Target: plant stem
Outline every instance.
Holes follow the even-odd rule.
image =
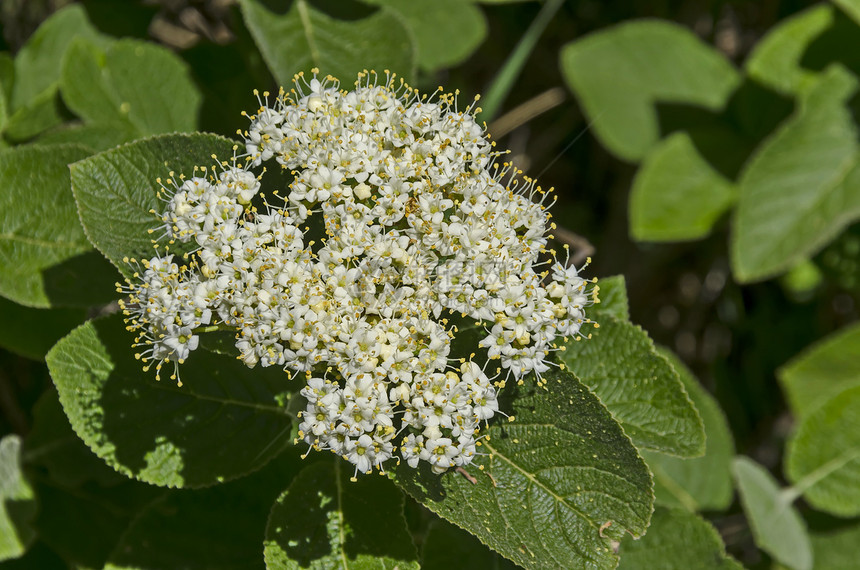
[[[485,121],[490,121],[495,117],[534,48],[540,36],[561,6],[565,0],[547,0],[494,79],[481,103],[481,118]]]

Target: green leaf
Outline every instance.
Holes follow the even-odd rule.
[[[240,4],[246,23],[270,70],[280,85],[287,86],[291,84],[296,73],[318,67],[323,75],[333,75],[343,82],[344,87],[349,88],[357,74],[365,69],[390,70],[407,79],[412,76],[415,64],[415,49],[408,30],[399,17],[387,8],[383,8],[367,18],[349,21],[337,20],[316,9],[303,0],[296,0],[285,15],[272,13],[256,0],[241,0]]]
[[[808,502],[816,508],[840,516],[860,516],[860,487],[856,484],[860,476],[860,386],[843,391],[804,417],[798,426],[795,433],[788,443],[786,453],[786,474],[792,482],[797,493],[802,493]]]
[[[619,552],[620,558],[619,570],[642,570],[656,568],[663,570],[687,570],[693,568],[700,570],[712,569],[717,570],[742,570],[742,566],[726,554],[721,537],[711,524],[700,517],[687,511],[661,508],[658,507],[653,514],[648,531],[644,538],[636,541],[627,536],[621,543]]]
[[[126,330],[119,314],[79,326],[48,353],[46,360],[64,408],[75,431],[96,454],[121,473],[155,485],[174,487],[202,487],[229,480],[259,469],[288,445],[290,420],[276,399],[300,387],[290,382],[280,369],[249,370],[236,359],[207,353],[199,358],[191,358],[181,368],[182,388],[168,380],[156,381],[153,373],[143,372],[131,349],[135,336]]]
[[[836,64],[828,69],[817,84],[808,91],[795,115],[764,143],[751,159],[741,177],[739,202],[736,211],[731,242],[732,263],[735,276],[741,282],[756,281],[781,273],[819,250],[860,214],[860,169],[858,163],[857,131],[845,102],[857,89],[857,78]]]
[[[99,459],[74,432],[60,403],[57,391],[52,388],[44,392],[37,402],[33,410],[34,418],[32,428],[25,439],[22,457],[25,464],[29,467],[37,466],[45,469],[51,480],[65,487],[78,487],[89,481],[94,481],[101,485],[114,485],[126,479]]]
[[[421,561],[421,570],[450,570],[456,568],[491,568],[495,570],[515,570],[519,567],[481,544],[476,537],[442,519],[437,519],[431,523],[423,543]]]
[[[811,570],[813,561],[811,546],[804,522],[792,505],[792,495],[781,490],[777,481],[761,466],[746,457],[738,456],[733,463],[733,470],[743,508],[749,522],[756,544],[776,560],[794,570]]]
[[[654,476],[656,503],[670,507],[683,507],[691,511],[719,511],[727,509],[731,505],[733,493],[730,466],[735,452],[733,439],[726,418],[715,399],[703,388],[689,369],[669,350],[658,348],[658,352],[667,359],[678,373],[686,390],[703,420],[706,437],[705,455],[698,458],[683,459],[655,452],[641,451]]]
[[[855,566],[860,554],[860,524],[855,524],[838,530],[825,533],[816,533],[811,536],[816,570],[842,570]]]
[[[668,453],[682,457],[693,457],[703,454],[705,446],[705,437],[702,420],[686,392],[678,374],[667,360],[656,352],[652,341],[640,327],[611,317],[604,317],[590,339],[568,342],[564,351],[559,354],[562,362],[598,396],[637,447]]]
[[[400,16],[415,39],[417,50],[417,61],[421,68],[430,71],[451,67],[463,61],[476,50],[485,38],[487,33],[487,23],[483,13],[478,7],[467,1],[459,0],[363,0],[370,4],[388,7]]]
[[[860,384],[860,361],[857,357],[860,352],[860,323],[846,328],[805,350],[780,369],[778,375],[795,416],[804,417],[838,394],[846,389]]]
[[[44,146],[48,145],[74,143],[82,145],[95,151],[101,151],[110,149],[140,137],[139,133],[133,126],[127,123],[106,123],[68,124],[40,135],[34,142]]]
[[[39,134],[60,124],[63,120],[59,106],[56,85],[34,97],[27,105],[16,110],[9,118],[5,126],[4,136],[13,141],[25,141]]]
[[[629,307],[625,281],[623,274],[599,279],[598,284],[599,289],[598,296],[599,302],[587,309],[588,317],[598,322],[604,317],[613,317],[619,320],[629,320]]]
[[[653,507],[650,474],[631,442],[598,399],[569,372],[551,371],[543,375],[546,387],[536,388],[532,381],[517,387],[514,403],[515,421],[505,424],[491,424],[481,447],[488,455],[478,457],[468,471],[474,474],[475,484],[456,471],[434,476],[429,468],[413,469],[402,463],[394,469],[397,484],[429,509],[473,534],[484,544],[525,568],[613,568],[618,564],[610,541],[619,539],[626,531],[637,538],[644,533]]]
[[[163,135],[139,141],[95,155],[71,166],[71,182],[80,217],[89,239],[122,273],[129,275],[133,271],[121,260],[125,257],[147,259],[153,256],[152,237],[148,231],[160,225],[160,220],[151,210],[161,211],[165,205],[156,197],[160,188],[157,178],[168,178],[171,171],[190,176],[195,166],[212,164],[211,154],[215,154],[223,159],[232,156],[233,143],[227,139],[209,134]]]
[[[32,99],[50,89],[56,89],[56,84],[59,80],[63,56],[70,43],[76,38],[85,38],[99,42],[104,41],[103,36],[90,24],[83,6],[74,4],[54,13],[40,26],[18,53],[15,59],[15,80],[12,92],[12,107],[16,109],[27,106]]]
[[[87,241],[77,215],[71,191],[68,164],[87,156],[91,151],[79,145],[48,146],[29,146],[12,149],[0,153],[0,276],[0,294],[20,304],[35,307],[66,305],[84,306],[107,301],[114,297],[113,278],[103,272],[108,266]]]
[[[346,569],[385,568],[418,569],[417,555],[403,516],[404,497],[390,481],[379,475],[362,476],[355,482],[349,481],[354,472],[352,466],[341,459],[319,462],[304,468],[272,506],[267,526],[264,553],[268,570],[311,568],[323,570],[336,567]]]
[[[716,111],[724,107],[730,95],[740,82],[740,76],[728,60],[685,28],[668,22],[643,20],[620,24],[568,44],[561,49],[561,68],[568,85],[576,95],[598,138],[611,152],[628,161],[640,161],[660,138],[656,103],[669,103],[697,106]]]
[[[55,309],[37,309],[26,307],[0,297],[0,315],[4,315],[0,322],[0,347],[34,360],[42,360],[53,344],[73,328],[86,320],[86,310],[71,308]]]
[[[636,175],[630,197],[630,231],[633,238],[640,241],[678,241],[699,239],[706,236],[720,216],[732,206],[736,198],[734,186],[714,169],[699,153],[687,132],[676,132],[659,143],[649,152]]]
[[[293,449],[281,455],[259,472],[236,481],[203,490],[169,492],[142,511],[124,533],[110,555],[106,570],[137,570],[178,568],[214,570],[229,569],[264,569],[262,546],[265,534],[267,513],[284,486],[290,482],[304,465],[297,450]],[[299,520],[307,520],[307,513],[292,513]]]
[[[745,62],[745,70],[750,78],[776,91],[792,95],[803,92],[816,83],[820,73],[802,67],[800,62],[809,44],[828,29],[834,22],[834,11],[831,5],[819,4],[782,20],[767,33],[756,45]]]
[[[189,69],[181,59],[165,48],[151,43],[134,40],[117,41],[104,48],[85,40],[76,40],[69,48],[64,59],[60,84],[64,102],[79,116],[87,121],[97,123],[130,123],[142,135],[195,130],[202,97],[191,80]]]
[[[23,475],[21,468],[20,454],[21,442],[17,435],[11,434],[3,437],[0,441],[0,561],[19,557],[25,552],[35,536],[32,524],[37,509],[32,488]]]

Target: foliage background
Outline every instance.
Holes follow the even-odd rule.
[[[578,252],[593,252],[592,275],[625,275],[631,320],[646,329],[656,343],[675,352],[724,411],[737,454],[752,458],[776,479],[767,484],[789,487],[792,465],[785,463],[786,444],[797,428],[805,397],[800,391],[787,402],[785,387],[810,377],[814,393],[845,371],[843,389],[859,384],[860,340],[848,339],[820,361],[784,366],[817,342],[857,323],[860,304],[860,225],[854,222],[859,208],[835,207],[844,217],[823,220],[833,235],[804,235],[779,267],[756,274],[773,256],[752,257],[747,266],[738,257],[738,239],[736,197],[776,173],[788,171],[757,215],[759,220],[779,219],[777,204],[791,179],[802,179],[803,188],[827,186],[830,175],[813,173],[835,155],[843,162],[856,160],[858,98],[855,78],[860,69],[860,7],[854,2],[648,0],[620,3],[572,0],[563,2],[526,56],[525,64],[489,121],[489,130],[522,170],[557,190],[554,217]],[[278,85],[238,5],[228,0],[161,0],[135,1],[85,0],[80,2],[96,29],[112,36],[154,41],[170,48],[186,63],[200,95],[198,129],[227,136],[246,125],[238,111],[256,106],[251,91]],[[591,93],[599,101],[647,91],[647,82],[622,63],[629,54],[616,36],[607,48],[575,57],[569,50],[588,34],[618,31],[621,24],[643,18],[672,25],[667,37],[658,34],[644,66],[679,71],[672,52],[689,53],[699,47],[677,48],[672,30],[688,30],[737,70],[689,76],[693,96],[670,94],[654,105],[661,140],[691,138],[700,160],[670,154],[661,165],[652,145],[631,151],[611,141],[648,139],[633,120],[617,120],[615,140],[600,125],[619,117],[592,112],[586,103]],[[205,495],[173,494],[166,498],[106,470],[72,495],[43,477],[37,485],[43,532],[24,559],[0,563],[1,568],[104,564],[105,551],[71,543],[61,528],[87,509],[103,530],[102,542],[114,544],[129,525],[148,524],[136,516],[140,506],[158,500],[169,513],[183,509],[183,502],[206,501]],[[518,40],[542,10],[539,2],[487,2],[479,5],[451,0],[460,12],[446,24],[449,34],[462,40],[459,53],[424,36],[410,39],[424,46],[412,83],[427,92],[439,84],[465,94],[490,93]],[[85,319],[85,309],[67,308],[40,312],[0,297],[0,433],[39,438],[33,428],[40,416],[54,418],[47,426],[65,422],[55,398],[42,396],[52,388],[43,357],[54,341]],[[817,555],[815,568],[840,567],[836,554],[850,552],[852,542],[832,533],[857,524],[812,496],[794,503],[804,521],[772,537],[767,532],[781,517],[758,522],[748,498],[768,495],[760,489],[741,500],[736,492],[729,507],[699,507],[718,531],[729,554],[751,569],[794,564],[805,555],[789,552],[792,532],[812,534],[815,553],[827,551],[834,561]],[[3,28],[2,50],[15,54],[44,19],[68,1],[3,0],[0,10]],[[831,405],[853,401],[853,412],[828,416],[842,422],[840,449],[860,449],[855,423],[860,399],[836,389]],[[352,22],[374,13],[373,5],[397,2],[311,1],[321,11]],[[809,111],[810,132],[783,134],[787,147],[772,152],[798,158],[769,166],[766,151],[775,136]],[[406,511],[413,528],[429,545],[455,530],[439,525],[427,532],[427,513],[410,500]],[[709,111],[696,101],[696,89],[709,81],[728,94]],[[755,466],[740,461],[733,466],[741,492],[761,479]],[[669,195],[670,180],[688,175],[699,193]],[[762,51],[763,40],[794,25],[770,56]],[[849,177],[845,200],[860,204],[860,186]],[[58,111],[62,123],[82,113],[67,102]],[[719,204],[682,200],[691,196],[724,196]],[[92,490],[102,483],[124,498],[116,500]],[[136,123],[137,135],[163,132],[150,125]],[[6,136],[6,144],[26,141],[32,134]],[[799,69],[804,77],[794,85],[783,81]],[[94,460],[83,447],[74,463]],[[793,63],[779,57],[794,49],[799,54]],[[814,226],[820,212],[812,211],[803,220]],[[284,2],[261,2],[283,13]],[[664,512],[661,524],[680,524]],[[477,559],[496,556],[476,548]],[[244,490],[236,483],[235,495],[240,502]],[[816,84],[825,103],[815,103]],[[638,567],[649,567],[646,551]],[[272,484],[272,499],[282,490]],[[802,171],[789,171],[799,160]]]

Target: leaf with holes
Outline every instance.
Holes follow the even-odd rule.
[[[394,477],[399,486],[429,509],[468,531],[489,547],[526,568],[571,567],[614,568],[618,562],[610,541],[618,540],[627,532],[637,538],[645,532],[653,506],[652,483],[647,468],[628,438],[600,401],[570,373],[556,370],[545,374],[546,387],[536,387],[532,380],[517,388],[512,405],[516,421],[490,425],[481,449],[488,455],[479,456],[469,469],[475,482],[454,471],[435,476],[428,468],[414,469],[403,463],[394,469]]]

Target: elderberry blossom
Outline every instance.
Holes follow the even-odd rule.
[[[424,461],[437,473],[469,464],[477,453],[482,425],[499,413],[498,391],[510,377],[518,381],[532,372],[540,380],[557,337],[578,336],[595,288],[547,247],[550,224],[545,194],[531,179],[517,180],[514,167],[495,162],[500,155],[475,119],[476,105],[458,111],[456,96],[438,92],[424,97],[390,74],[381,83],[375,73],[361,74],[352,91],[341,90],[333,78],[318,79],[316,71],[308,83],[300,73],[289,93],[283,90],[271,102],[267,93],[243,135],[245,155],[164,181],[163,233],[189,251],[182,259],[166,254],[145,261],[124,290],[130,295],[123,307],[147,365],[180,364],[198,347],[199,336],[211,330],[234,330],[239,358],[248,366],[276,366],[305,377],[299,436],[313,448],[330,450],[354,464],[357,473],[383,467],[396,453],[412,468]],[[289,174],[287,186],[264,196],[261,190],[265,162]]]

